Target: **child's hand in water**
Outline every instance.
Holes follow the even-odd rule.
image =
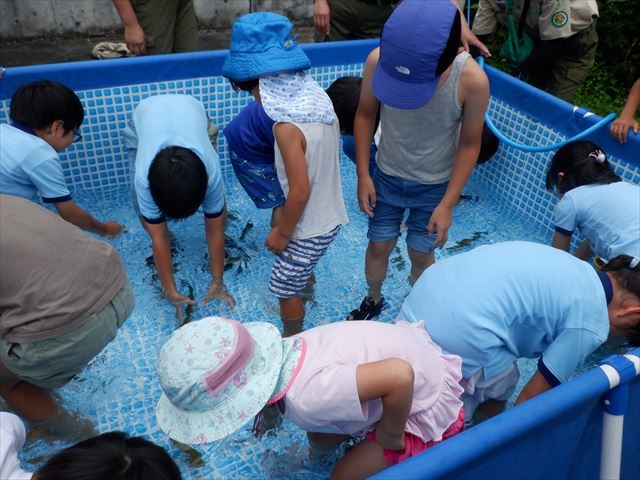
[[[167,298],[174,306],[176,310],[176,318],[182,323],[184,322],[184,318],[183,305],[195,305],[196,301],[182,294],[177,291],[171,292],[164,291],[164,293]]]
[[[222,280],[218,279],[214,279],[211,283],[209,287],[208,291],[201,303],[203,305],[213,299],[225,301],[229,306],[232,310],[235,306],[235,300],[228,292]]]
[[[124,231],[124,226],[114,221],[106,221],[104,223],[105,227],[105,231],[104,236],[112,239],[116,237]]]
[[[283,419],[281,408],[276,402],[275,404],[265,405],[261,411],[255,417],[252,431],[255,437],[261,440],[264,434],[274,434],[281,426]]]

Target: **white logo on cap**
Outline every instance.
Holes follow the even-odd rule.
[[[395,66],[396,71],[397,71],[402,74],[406,75],[410,75],[411,74],[410,69],[404,66]]]

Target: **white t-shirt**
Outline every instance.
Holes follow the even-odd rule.
[[[23,423],[16,415],[6,412],[0,412],[0,479],[5,480],[28,480],[32,478],[32,474],[22,470],[18,457],[18,452],[25,443],[26,435],[25,429]]]

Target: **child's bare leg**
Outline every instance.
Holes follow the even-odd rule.
[[[313,432],[307,432],[307,435],[310,448],[310,455],[313,457],[319,457],[333,453],[340,444],[350,438],[348,435],[332,434]]]
[[[279,298],[281,319],[283,323],[283,336],[287,337],[301,332],[303,328],[303,324],[305,313],[304,305],[300,296],[285,298]]]
[[[304,304],[305,303],[313,298],[314,290],[316,279],[315,274],[312,272],[304,288],[301,293],[301,298]]]
[[[435,263],[435,256],[434,251],[427,253],[419,252],[408,246],[407,249],[411,264],[411,271],[409,279],[410,284],[413,285],[424,271],[427,268]]]
[[[42,422],[51,420],[56,414],[58,410],[58,403],[48,390],[24,381],[16,376],[3,365],[5,364],[0,363],[0,396],[2,396],[10,409],[14,410],[19,416],[28,421],[33,422]]]
[[[368,286],[368,294],[377,304],[382,298],[381,290],[382,286],[387,274],[389,257],[398,240],[394,239],[386,242],[369,242],[366,253],[365,260],[365,274]]]
[[[38,430],[54,434],[58,437],[69,437],[77,440],[88,438],[96,434],[91,423],[87,420],[80,419],[72,416],[60,406],[49,390],[19,379],[0,362],[0,395],[5,401],[8,407]]]
[[[478,406],[475,412],[474,418],[476,421],[476,423],[486,420],[503,412],[506,405],[506,401],[500,400],[491,399],[486,401]]]
[[[359,444],[347,452],[343,458],[338,461],[331,475],[331,480],[348,479],[348,480],[363,479],[383,470],[388,467],[384,457],[384,451],[381,445],[374,441],[365,439]]]

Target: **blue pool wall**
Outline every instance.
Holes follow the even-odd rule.
[[[226,50],[185,54],[8,68],[0,80],[0,122],[8,122],[10,97],[21,84],[42,79],[57,80],[75,89],[85,107],[86,116],[81,131],[84,140],[61,153],[61,162],[71,189],[107,195],[127,187],[129,181],[126,157],[119,136],[136,104],[147,96],[165,93],[187,93],[203,101],[214,123],[224,127],[251,98],[245,94],[235,94],[220,73]],[[381,474],[381,478],[594,478],[598,473],[601,426],[599,398],[608,387],[598,371],[590,370],[572,381],[505,413]],[[496,126],[513,141],[529,145],[553,144],[572,136],[595,124],[600,117],[543,93],[497,70],[487,67],[492,95],[489,113]],[[524,219],[551,236],[550,216],[556,199],[544,189],[545,172],[553,152],[527,153],[509,146],[501,145],[495,158],[474,170],[474,178],[504,207],[521,214]],[[310,73],[325,87],[342,75],[360,75],[366,54],[376,45],[375,41],[355,41],[303,45],[314,66]],[[640,184],[640,137],[633,134],[626,146],[616,143],[604,127],[587,137],[601,146],[607,153],[615,170],[627,181]],[[639,409],[631,408],[625,424],[623,478],[640,478],[640,467],[635,459],[640,458]],[[218,141],[225,181],[235,182],[222,135]],[[631,384],[629,405],[636,407],[640,401],[640,386],[637,379]]]
[[[227,50],[181,54],[8,68],[0,80],[0,122],[8,121],[10,97],[19,86],[28,82],[43,79],[56,80],[66,84],[77,92],[85,108],[86,117],[82,127],[83,141],[72,145],[60,155],[69,188],[104,193],[126,186],[129,181],[127,159],[119,137],[133,109],[142,98],[163,93],[188,93],[203,102],[213,122],[223,127],[252,99],[247,93],[236,94],[220,74]],[[486,67],[491,87],[490,117],[500,131],[516,142],[528,145],[555,144],[595,124],[600,117],[539,91],[491,67]],[[549,220],[557,198],[544,189],[545,173],[553,152],[530,153],[502,144],[492,160],[476,168],[473,175],[499,203],[531,220],[532,227],[543,230],[550,239],[552,232]],[[371,49],[377,45],[375,40],[357,41],[302,45],[312,62],[311,74],[324,88],[341,75],[361,75],[363,62]],[[640,135],[632,135],[628,143],[622,146],[614,141],[606,126],[587,137],[600,145],[608,155],[614,168],[626,180],[640,184]],[[223,137],[218,140],[222,168],[227,182],[235,182]]]
[[[609,390],[609,380],[600,368],[594,367],[574,379],[474,427],[424,452],[372,477],[376,480],[407,479],[422,480],[454,479],[458,480],[487,479],[600,479],[601,438],[603,429],[602,395]],[[620,480],[636,480],[640,477],[640,411],[637,407],[640,396],[640,378],[637,374],[628,384],[627,406],[624,419]],[[627,353],[640,357],[640,347]]]

